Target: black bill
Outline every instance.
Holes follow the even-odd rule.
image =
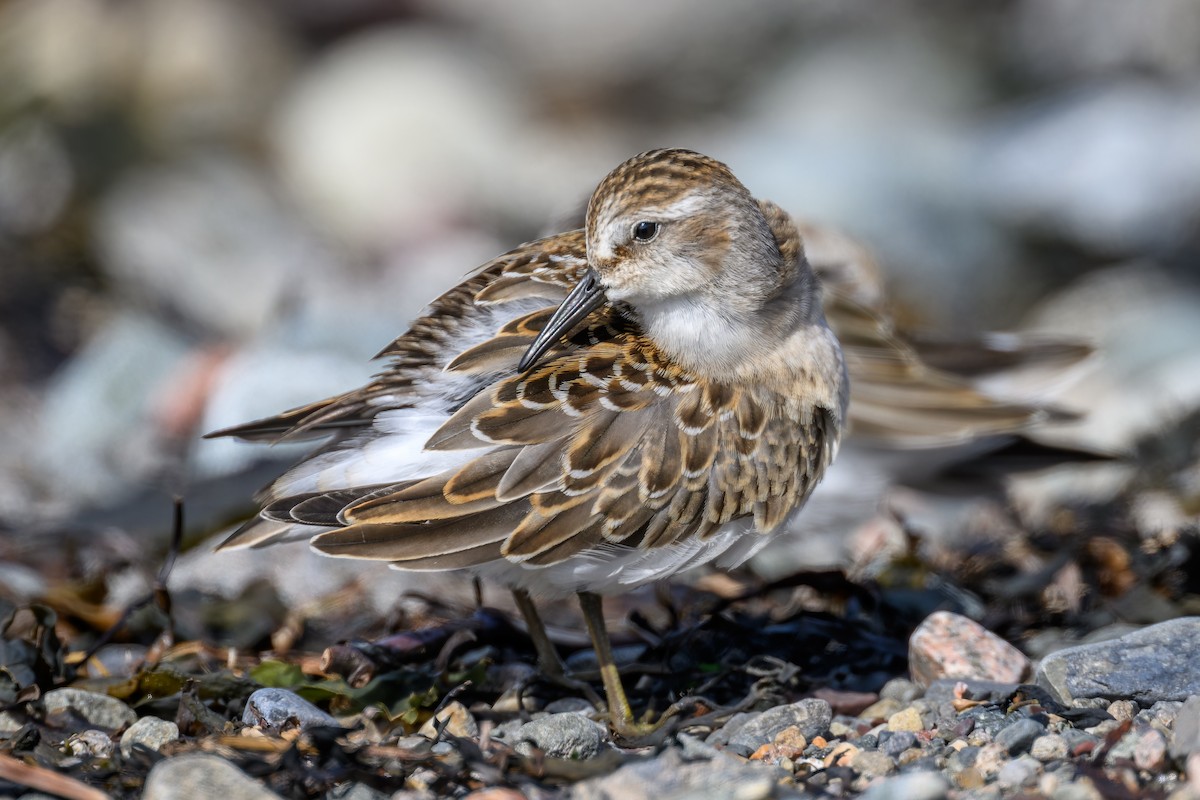
[[[582,279],[562,303],[519,361],[518,370],[524,372],[536,363],[546,352],[590,313],[604,302],[605,295],[593,271],[588,270]]]

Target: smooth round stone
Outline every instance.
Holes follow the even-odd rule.
[[[47,692],[42,701],[48,717],[52,718],[58,715],[73,714],[81,718],[89,724],[107,730],[117,730],[132,724],[137,720],[136,712],[119,699],[102,694],[71,688],[62,688]]]
[[[534,746],[550,757],[581,759],[591,758],[602,751],[604,740],[604,729],[595,722],[577,713],[563,713],[544,717],[532,721],[521,726],[514,735],[516,752],[529,756]]]
[[[179,739],[179,730],[176,723],[150,716],[139,719],[125,731],[120,740],[120,748],[122,756],[127,759],[132,756],[135,748],[139,746],[145,747],[152,751],[157,752],[167,743]]]
[[[242,720],[244,724],[279,730],[291,725],[297,725],[301,728],[328,726],[338,726],[338,721],[333,717],[293,692],[278,688],[265,688],[254,691],[247,700]]]
[[[206,754],[187,754],[161,761],[152,768],[145,781],[142,800],[194,800],[198,798],[219,798],[223,800],[280,800],[278,796],[240,770],[233,764],[218,756]]]

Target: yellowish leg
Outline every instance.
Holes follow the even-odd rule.
[[[554,683],[583,693],[589,702],[598,707],[602,704],[599,697],[588,683],[567,677],[563,663],[554,645],[550,640],[536,607],[528,592],[522,589],[514,589],[512,593],[518,609],[524,618],[538,657],[538,667],[543,676]]]
[[[617,735],[628,740],[638,739],[656,731],[669,715],[664,715],[655,725],[635,722],[630,704],[625,693],[613,655],[611,644],[604,619],[601,596],[593,593],[581,592],[578,596],[580,604],[596,654],[599,669],[605,690],[612,728]]]

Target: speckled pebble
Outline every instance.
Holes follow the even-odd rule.
[[[1042,763],[1066,758],[1069,751],[1067,740],[1059,734],[1046,734],[1037,737],[1030,747],[1030,755]]]
[[[912,680],[919,685],[926,686],[941,678],[978,678],[996,681],[1021,681],[1031,670],[1030,661],[1021,651],[974,621],[952,612],[938,611],[926,618],[913,633],[909,641],[909,663]]]
[[[1111,714],[1116,721],[1121,722],[1132,720],[1139,711],[1141,707],[1136,703],[1129,700],[1118,700],[1111,703],[1107,708],[1108,713]]]
[[[863,775],[870,777],[877,777],[889,775],[895,771],[896,765],[891,757],[877,750],[862,750],[853,756],[849,765],[853,769]]]
[[[915,732],[924,730],[924,725],[920,714],[915,708],[909,707],[894,714],[888,717],[887,723],[889,730],[897,732]]]
[[[1166,765],[1168,752],[1168,744],[1166,738],[1157,730],[1151,728],[1142,732],[1137,736],[1133,752],[1133,760],[1138,769],[1156,772],[1163,769]]]
[[[994,740],[996,744],[1003,748],[1011,755],[1016,755],[1026,752],[1037,738],[1045,732],[1045,728],[1034,719],[1020,719],[997,733]]]
[[[124,702],[108,695],[71,688],[62,688],[47,692],[43,698],[43,704],[48,718],[72,714],[78,716],[90,725],[108,730],[118,730],[136,722],[137,714]]]
[[[167,742],[178,740],[179,736],[179,730],[176,723],[149,716],[139,719],[125,731],[120,740],[120,748],[123,758],[131,758],[134,752],[135,747],[142,746],[157,753]]]
[[[1009,787],[1014,788],[1032,785],[1041,771],[1041,764],[1027,754],[1005,763],[996,775],[996,783],[1002,787]]]

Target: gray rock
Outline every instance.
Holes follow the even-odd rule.
[[[107,695],[70,688],[63,688],[50,691],[43,697],[43,704],[48,718],[70,714],[80,717],[90,725],[109,730],[117,730],[133,724],[137,719],[137,714],[127,705],[116,698]]]
[[[1192,696],[1186,700],[1177,712],[1174,723],[1173,737],[1169,752],[1172,757],[1178,759],[1184,759],[1192,753],[1200,750],[1200,696]]]
[[[206,754],[188,754],[161,761],[152,768],[146,779],[143,791],[143,800],[192,800],[196,798],[220,798],[224,800],[278,800],[279,796],[248,776],[231,763],[217,756]]]
[[[947,703],[956,699],[956,685],[965,684],[967,691],[966,695],[969,699],[996,702],[1012,695],[1018,687],[1016,683],[975,679],[962,679],[946,678],[933,681],[925,691],[925,699],[932,703],[937,704]]]
[[[1045,732],[1045,727],[1030,718],[1021,719],[998,732],[994,738],[995,743],[1002,747],[1011,755],[1017,755],[1028,750],[1036,739]]]
[[[576,697],[565,697],[553,701],[547,704],[544,709],[548,714],[567,713],[579,713],[588,714],[595,710],[594,706],[584,698]]]
[[[770,743],[779,732],[791,726],[797,726],[809,741],[827,730],[832,720],[831,706],[824,700],[809,698],[792,704],[774,707],[757,715],[740,725],[728,740],[727,749],[739,755],[748,756],[765,744]]]
[[[127,759],[131,757],[136,746],[143,746],[155,752],[159,751],[166,743],[177,740],[179,736],[179,730],[176,723],[149,716],[139,719],[128,728],[122,736],[120,742],[120,748],[122,756]]]
[[[873,750],[863,750],[854,755],[850,763],[851,768],[863,775],[869,777],[879,777],[889,775],[896,771],[896,764],[892,757],[882,752]]]
[[[285,689],[275,688],[265,688],[254,691],[248,699],[243,714],[243,724],[278,730],[295,724],[302,728],[325,726],[335,726],[339,724],[336,719],[295,693]]]
[[[362,783],[350,783],[333,788],[326,793],[324,800],[385,800],[394,799],[397,795],[388,795]]]
[[[937,773],[925,771],[893,777],[873,784],[860,796],[860,800],[891,800],[895,798],[903,798],[907,800],[940,800],[947,797],[950,787],[946,778]]]
[[[599,724],[577,713],[564,713],[542,717],[522,725],[513,737],[516,751],[528,756],[534,746],[550,756],[561,758],[586,759],[596,756],[603,749],[605,730]]]
[[[1037,737],[1030,747],[1030,755],[1041,762],[1048,762],[1067,758],[1069,749],[1067,739],[1058,734],[1045,734]]]
[[[881,740],[881,748],[884,753],[893,758],[908,749],[919,746],[915,733],[907,731],[894,732],[885,740]]]
[[[879,693],[880,699],[893,699],[906,705],[923,694],[921,687],[906,678],[898,677],[890,680],[883,686]]]
[[[656,758],[634,761],[605,776],[590,779],[575,785],[567,796],[572,800],[646,800],[665,798],[673,800],[753,800],[772,797],[777,782],[787,774],[781,769],[757,762],[744,762],[724,752],[709,760],[687,762],[677,749],[669,749]]]
[[[1200,693],[1200,663],[1192,655],[1200,649],[1200,617],[1185,617],[1147,627],[1114,640],[1059,650],[1042,660],[1036,682],[1056,693],[1065,702],[1070,703],[1077,698],[1131,699],[1147,707],[1161,700],[1182,700]]]
[[[1002,787],[1019,787],[1032,784],[1041,770],[1041,764],[1031,757],[1026,755],[1010,761],[1002,766],[996,776],[996,782]]]

